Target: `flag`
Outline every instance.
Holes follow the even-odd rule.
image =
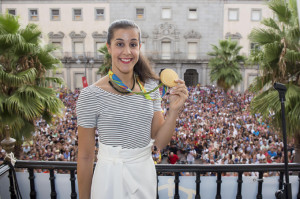
[[[82,79],[83,86],[84,88],[88,86],[88,84],[85,76],[83,76]]]

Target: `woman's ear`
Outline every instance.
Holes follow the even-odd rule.
[[[107,43],[106,42],[106,46],[108,50],[108,53],[111,54],[111,48],[109,44]]]

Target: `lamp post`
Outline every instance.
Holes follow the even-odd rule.
[[[87,58],[84,62],[84,76],[82,77],[83,85],[85,88],[88,84],[87,83],[87,79],[86,77],[87,73],[86,69],[87,71],[87,64],[89,64],[93,65],[94,64],[94,60],[92,58],[90,59]],[[76,62],[76,64],[79,64],[77,65],[81,64],[81,60],[79,59],[77,59]]]
[[[277,199],[292,199],[292,191],[291,184],[289,181],[288,161],[287,146],[287,139],[286,128],[285,109],[285,103],[284,105],[285,99],[285,94],[287,90],[286,86],[284,84],[278,83],[274,83],[274,89],[276,89],[278,91],[279,95],[279,99],[281,103],[281,109],[282,129],[283,136],[284,152],[284,156],[285,174],[285,178],[284,189],[282,190],[278,190],[275,195]]]

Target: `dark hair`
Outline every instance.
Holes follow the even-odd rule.
[[[141,81],[144,82],[149,79],[154,79],[159,80],[159,77],[153,72],[152,68],[148,59],[141,54],[141,52],[140,52],[138,61],[135,65],[134,67],[134,71],[138,76]],[[108,45],[111,45],[111,39],[113,38],[115,30],[122,29],[129,29],[133,28],[137,29],[139,36],[139,44],[141,44],[141,31],[138,25],[133,21],[125,19],[120,19],[122,20],[117,20],[111,23],[108,29],[107,42]]]

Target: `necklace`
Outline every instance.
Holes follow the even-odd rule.
[[[128,91],[123,89],[118,86],[115,82],[111,81],[111,79],[109,79],[109,83],[112,87],[113,89],[120,93],[124,94],[128,95],[126,94],[132,93]],[[134,78],[133,87],[130,89],[133,90],[135,86],[136,78],[135,74],[134,73]],[[117,88],[119,87],[120,89]]]
[[[152,99],[150,95],[149,94],[153,92],[162,86],[164,85],[162,83],[153,89],[147,92],[143,85],[138,76],[136,78],[135,74],[136,75],[134,72],[134,81],[136,81],[142,91],[143,92],[136,92],[132,91],[134,87],[131,89],[126,86],[122,81],[122,80],[117,77],[112,71],[111,68],[108,73],[109,77],[109,81],[111,81],[110,85],[112,85],[113,82],[114,84],[114,86],[112,86],[115,90],[121,93],[128,94],[127,92],[132,93],[138,95],[143,95],[147,100],[151,100],[153,101],[162,99],[160,98],[156,99]],[[166,93],[167,89],[168,88],[164,86],[163,88],[163,92],[162,97]],[[120,91],[119,88],[125,90],[125,92]]]

